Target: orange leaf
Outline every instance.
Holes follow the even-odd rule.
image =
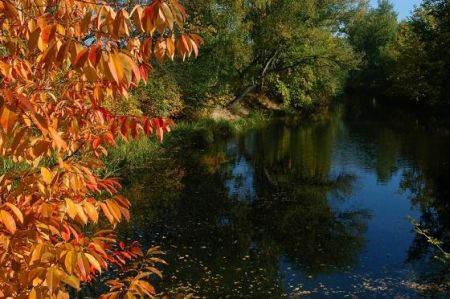
[[[86,280],[87,276],[87,273],[85,268],[83,259],[83,255],[82,253],[78,253],[77,260],[77,265],[81,275],[81,278],[84,280]]]
[[[112,200],[107,200],[106,203],[113,217],[118,221],[120,221],[122,217],[122,215],[120,211],[120,209],[116,203]]]
[[[81,50],[77,55],[74,62],[74,67],[80,67],[84,66],[84,65],[88,58],[89,54],[89,49],[85,48]]]
[[[108,208],[106,204],[104,203],[100,203],[100,206],[105,216],[112,225],[114,222],[114,218]]]
[[[44,48],[49,42],[49,41],[53,40],[55,36],[56,30],[56,25],[54,24],[50,25],[48,25],[43,28],[41,34],[42,44],[43,42]],[[45,49],[41,49],[42,52]]]
[[[37,294],[35,288],[33,288],[30,292],[28,298],[29,299],[37,299]]]
[[[144,30],[144,28],[142,22],[142,15],[143,9],[140,5],[136,5],[131,12],[131,14],[130,14],[133,19],[135,25],[139,32],[143,32]]]
[[[166,20],[166,23],[169,27],[171,31],[173,28],[174,18],[171,10],[167,3],[163,2],[160,9],[161,9],[164,15]]]
[[[117,54],[113,53],[115,54],[110,53],[109,55],[108,66],[110,72],[115,82],[118,84],[122,81],[123,77],[123,67],[120,58]]]
[[[151,56],[152,44],[152,39],[150,38],[146,38],[148,39],[145,39],[141,46],[141,53],[144,59],[148,60]]]
[[[14,234],[16,230],[16,224],[14,219],[10,213],[4,210],[1,210],[0,213],[0,217],[3,223],[7,229],[11,234]]]
[[[166,40],[166,43],[167,53],[171,60],[175,59],[174,58],[175,52],[175,46],[174,41],[172,37],[168,37]]]
[[[12,111],[10,110],[5,106],[4,106],[1,113],[0,120],[0,124],[4,131],[7,133],[12,129],[17,119],[17,115]]]
[[[146,32],[152,35],[155,29],[154,20],[155,17],[154,14],[154,5],[150,5],[146,8],[145,8],[142,14],[142,21],[143,27]]]
[[[67,148],[67,144],[66,143],[56,131],[56,130],[51,127],[49,127],[48,130],[57,148],[65,149]]]

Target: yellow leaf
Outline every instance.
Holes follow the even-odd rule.
[[[77,213],[82,222],[82,223],[86,225],[88,220],[88,219],[85,213],[84,212],[83,207],[81,205],[77,204],[75,206],[77,210]]]
[[[41,167],[41,174],[45,183],[48,184],[50,184],[53,178],[53,172],[49,170],[49,169],[45,167]]]
[[[98,212],[96,208],[91,203],[86,201],[85,203],[84,201],[84,207],[85,211],[90,219],[95,223],[99,222],[98,221]]]
[[[101,273],[102,271],[100,264],[93,256],[87,253],[85,253],[85,255],[89,261],[89,262],[95,269]]]
[[[77,209],[76,205],[71,199],[67,198],[65,199],[67,210],[67,212],[70,218],[75,219],[78,213],[77,214]]]
[[[9,64],[2,61],[0,61],[0,70],[1,74],[5,77],[8,77],[9,76],[10,66]]]
[[[14,205],[10,203],[6,203],[6,204],[12,211],[21,223],[23,223],[24,220],[22,212]]]
[[[49,289],[51,293],[58,288],[58,287],[60,280],[60,271],[57,269],[53,267],[47,270],[46,280],[47,286]]]
[[[73,273],[75,261],[76,257],[74,252],[72,251],[68,251],[65,257],[64,264],[66,269],[69,274],[71,274]]]
[[[35,261],[39,261],[41,257],[42,253],[43,245],[41,244],[37,244],[32,253],[31,258],[29,264],[32,265]]]
[[[125,83],[129,84],[133,81],[132,80],[133,73],[136,79],[136,84],[139,83],[140,78],[140,74],[139,69],[136,64],[132,59],[132,58],[125,54],[120,53],[120,56],[121,57],[123,66]]]
[[[81,289],[80,288],[80,280],[76,277],[73,275],[65,275],[64,277],[63,275],[62,281],[73,288],[77,290]]]

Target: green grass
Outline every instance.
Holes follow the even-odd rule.
[[[128,143],[124,141],[120,140],[115,147],[108,149],[108,156],[103,159],[106,166],[106,175],[124,175],[126,171],[145,167],[157,159],[166,159],[168,151],[172,153],[182,148],[191,147],[196,147],[201,148],[218,140],[227,138],[239,134],[264,123],[268,118],[262,114],[258,113],[235,121],[227,121],[225,120],[217,121],[210,119],[201,119],[193,121],[182,121],[177,124],[174,130],[166,135],[162,143],[158,141],[155,137],[140,136],[137,140],[132,140]]]
[[[115,176],[121,174],[126,170],[133,169],[137,169],[159,157],[161,155],[162,149],[160,142],[154,138],[150,138],[142,134],[138,139],[127,142],[119,139],[116,145],[108,149],[108,155],[103,158],[105,165],[105,176]]]
[[[15,162],[11,159],[7,158],[9,159],[0,158],[0,176],[8,172],[17,172],[25,170],[27,170],[29,167],[26,163],[22,162]]]
[[[239,119],[234,121],[206,119],[200,119],[192,121],[183,121],[177,124],[176,128],[167,138],[164,144],[170,146],[186,145],[199,146],[203,146],[212,143],[216,140],[226,138],[237,135],[244,132],[249,128],[253,128],[267,121],[267,117],[261,113],[256,113],[248,116],[248,117]]]

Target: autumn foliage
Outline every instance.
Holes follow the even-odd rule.
[[[176,53],[183,59],[197,54],[200,37],[188,33],[185,27],[186,13],[177,0],[154,0],[142,5],[131,6],[127,1],[67,0],[0,0],[0,161],[13,167],[5,168],[0,180],[0,297],[23,298],[67,298],[71,289],[79,289],[83,282],[92,281],[100,272],[119,266],[129,276],[109,281],[110,291],[104,298],[150,297],[155,295],[155,289],[146,279],[154,274],[161,275],[154,265],[161,261],[153,255],[159,251],[154,249],[144,255],[137,243],[125,244],[118,242],[113,229],[120,221],[130,219],[130,202],[117,193],[121,187],[117,178],[102,177],[100,171],[103,165],[100,159],[120,136],[125,139],[137,137],[141,132],[161,138],[169,129],[170,122],[164,119],[115,115],[101,106],[105,100],[119,101],[148,76],[152,61],[162,62],[164,58],[174,59]],[[136,264],[136,258],[144,258]]]

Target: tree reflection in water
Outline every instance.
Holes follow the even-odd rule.
[[[287,260],[292,267],[308,275],[322,274],[347,269],[357,263],[357,258],[365,243],[364,235],[368,212],[362,209],[338,210],[329,205],[329,195],[342,199],[350,194],[355,180],[354,176],[346,174],[330,177],[330,170],[333,139],[336,134],[336,126],[330,123],[293,131],[288,124],[277,123],[264,130],[257,130],[231,141],[217,144],[200,154],[197,150],[186,150],[158,166],[153,165],[153,171],[183,173],[181,177],[168,174],[163,182],[155,182],[152,173],[139,174],[128,188],[129,196],[133,198],[134,218],[131,232],[145,244],[157,244],[168,250],[167,258],[171,266],[166,271],[165,287],[174,288],[182,285],[192,287],[198,294],[211,298],[234,296],[256,298],[269,295],[276,299],[284,294],[284,273],[279,266],[281,259]]]
[[[347,294],[370,295],[417,297],[423,289],[418,291],[410,283],[441,282],[448,278],[448,267],[437,266],[432,258],[434,251],[421,237],[412,235],[413,227],[406,223],[408,214],[417,211],[418,220],[448,247],[450,218],[448,173],[450,141],[446,133],[432,131],[425,125],[430,122],[411,118],[404,113],[359,110],[358,106],[351,106],[351,112],[338,109],[327,120],[305,125],[291,120],[278,120],[263,128],[250,131],[233,139],[215,143],[205,148],[184,147],[165,156],[151,165],[128,176],[127,196],[133,201],[133,218],[130,225],[121,227],[123,237],[140,240],[145,246],[160,245],[166,251],[168,263],[162,289],[176,289],[181,286],[188,287],[201,296],[209,298],[278,298],[297,290],[295,283],[317,284],[324,278],[338,286],[345,286]],[[373,287],[365,279],[366,275],[375,274],[381,288]],[[396,252],[392,258],[380,249]],[[413,276],[409,276],[409,265],[413,265]],[[317,291],[318,299],[327,293]],[[334,293],[336,298],[342,298],[343,293]],[[387,239],[397,236],[399,240]]]

